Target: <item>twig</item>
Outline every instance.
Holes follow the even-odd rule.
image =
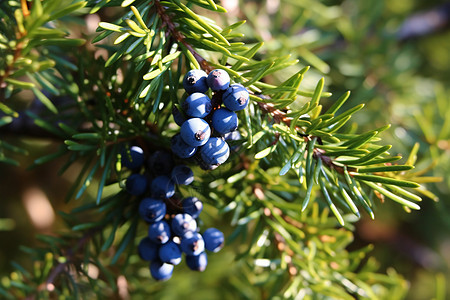
[[[286,113],[274,107],[273,103],[269,103],[257,102],[258,105],[263,111],[272,115],[274,122],[278,124],[280,123],[284,123],[288,126],[292,125],[291,124],[292,119],[286,116]],[[264,98],[268,98],[267,96]]]
[[[208,63],[201,55],[196,52],[192,45],[187,42],[184,35],[177,30],[176,26],[159,1],[154,1],[157,13],[162,20],[163,24],[168,28],[170,33],[175,40],[183,45],[191,52],[202,68],[206,71],[211,71],[212,67]],[[271,115],[275,123],[283,123],[290,127],[292,118],[288,117],[285,112],[277,108],[271,103],[257,102],[258,106],[265,112]],[[345,171],[343,167],[336,165],[330,157],[326,156],[324,151],[315,147],[313,157],[316,159],[321,159],[323,163],[332,169],[336,170],[339,174],[344,174]],[[315,137],[308,134],[302,133],[300,127],[295,127],[299,135],[304,138],[305,142],[311,141],[310,140]],[[273,145],[279,141],[280,135],[278,134],[272,144]],[[270,98],[264,95],[258,95],[265,99]],[[316,137],[318,141],[321,141],[320,137]]]
[[[202,68],[203,69],[209,72],[213,69],[203,57],[195,51],[191,44],[186,41],[185,37],[182,33],[177,30],[176,26],[168,14],[167,14],[165,9],[158,0],[155,0],[154,3],[156,7],[156,11],[158,15],[161,19],[163,23],[168,29],[172,37],[176,39],[176,41],[184,45],[193,55]]]
[[[286,116],[285,112],[279,109],[275,108],[273,104],[269,103],[258,102],[259,107],[265,112],[272,116],[274,122],[278,124],[283,123],[290,127],[292,119]],[[344,174],[345,170],[343,167],[336,165],[330,157],[325,155],[327,153],[323,150],[318,148],[314,148],[313,158],[317,159],[321,159],[323,163],[331,169],[337,170],[336,171],[341,174]],[[310,135],[302,133],[300,128],[297,125],[296,129],[298,134],[307,142],[313,139],[315,136]],[[350,171],[356,171],[356,169],[351,167],[347,169]],[[279,139],[279,135],[272,144],[273,146]],[[320,137],[316,137],[319,143],[321,143]],[[267,99],[267,97],[264,98]]]
[[[56,279],[61,273],[66,272],[66,270],[70,265],[75,263],[75,259],[77,251],[85,246],[97,232],[101,230],[104,227],[98,227],[92,229],[84,234],[81,239],[77,242],[75,246],[69,248],[64,251],[66,260],[57,264],[52,270],[48,276],[45,282],[41,283],[38,287],[37,291],[47,290],[51,291],[51,287],[53,286]],[[27,298],[31,299],[32,295]]]
[[[325,155],[325,150],[318,148],[314,148],[313,153],[313,157],[317,159],[321,159],[323,163],[329,167],[331,169],[335,169],[338,173],[343,174],[345,173],[345,168],[341,166],[336,165],[330,157]],[[357,170],[356,168],[352,167],[347,167],[347,171],[352,172],[356,172]]]

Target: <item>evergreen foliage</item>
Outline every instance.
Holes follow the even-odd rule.
[[[58,147],[33,161],[30,169],[59,160],[65,161],[58,172],[62,175],[75,165],[82,166],[66,198],[73,209],[58,212],[66,227],[56,234],[36,236],[43,246],[34,248],[22,247],[34,263],[30,268],[13,263],[14,271],[1,279],[0,295],[6,299],[27,298],[101,298],[120,297],[145,298],[152,296],[181,297],[189,293],[181,287],[200,285],[196,291],[200,299],[404,299],[408,289],[407,281],[390,267],[384,274],[370,255],[372,245],[352,250],[354,223],[363,218],[375,218],[386,202],[391,201],[408,212],[420,209],[419,202],[438,198],[424,185],[440,178],[427,176],[427,167],[415,171],[420,144],[407,145],[405,158],[394,154],[382,134],[390,125],[359,129],[350,122],[365,105],[353,102],[350,92],[333,85],[328,87],[325,78],[317,74],[338,72],[307,48],[331,43],[332,37],[321,36],[309,46],[300,32],[305,26],[329,26],[331,9],[316,1],[284,1],[287,8],[274,13],[274,19],[286,21],[289,29],[274,33],[274,39],[289,39],[290,48],[282,48],[270,38],[266,44],[254,12],[246,10],[249,24],[228,14],[225,8],[212,0],[148,0],[102,1],[45,0],[23,1],[0,1],[0,132],[54,140]],[[251,92],[248,108],[238,112],[240,139],[231,142],[233,151],[226,163],[211,171],[203,171],[195,157],[176,161],[193,167],[196,180],[189,186],[178,186],[177,197],[197,197],[205,203],[204,222],[225,232],[227,252],[215,254],[204,273],[193,275],[183,266],[169,283],[157,283],[151,279],[147,263],[138,258],[137,245],[147,231],[138,214],[140,197],[130,195],[125,188],[125,180],[133,172],[121,164],[131,145],[139,145],[148,156],[158,150],[170,152],[171,138],[179,132],[172,113],[174,107],[181,108],[185,97],[182,82],[187,71],[198,68],[208,72],[218,68],[226,70],[234,83],[242,84]],[[17,167],[29,151],[16,138],[1,138],[0,161]],[[436,136],[428,115],[416,115],[430,145],[449,137],[446,125]],[[84,16],[96,13],[102,16],[94,37],[85,31]],[[15,100],[28,90],[34,94],[34,101],[24,109]],[[341,35],[353,33],[341,24]],[[448,105],[444,103],[447,113],[442,117],[448,124]],[[165,284],[178,285],[181,289],[170,289]],[[303,14],[293,15],[294,9],[302,10]],[[228,262],[226,271],[220,261]],[[295,51],[297,42],[304,46]]]

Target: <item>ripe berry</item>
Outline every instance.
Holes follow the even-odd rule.
[[[172,275],[174,267],[174,265],[165,263],[158,260],[155,260],[150,263],[150,268],[151,276],[156,280],[160,281],[164,281],[170,279]]]
[[[173,106],[172,110],[172,114],[175,122],[178,126],[180,126],[187,120],[186,118],[180,111],[176,106]]]
[[[239,131],[234,131],[230,132],[224,135],[223,136],[226,142],[227,141],[236,141],[241,139],[242,137]]]
[[[208,89],[209,88],[207,84],[207,74],[202,70],[197,69],[193,69],[193,70],[188,71],[185,76],[183,82],[183,86],[185,90],[188,94],[191,94],[195,92],[205,93]]]
[[[146,192],[148,185],[148,180],[146,176],[144,175],[139,174],[135,173],[136,174],[132,174],[127,178],[126,183],[126,189],[131,195],[138,196],[143,194]]]
[[[145,198],[141,200],[139,207],[139,213],[140,215],[146,222],[151,223],[157,222],[163,219],[166,213],[166,205],[162,200],[150,198]]]
[[[181,261],[182,257],[182,253],[180,249],[180,246],[173,241],[170,241],[160,247],[159,250],[159,257],[162,262],[169,263],[173,265],[178,265]]]
[[[185,143],[180,134],[179,133],[175,135],[174,135],[171,140],[171,148],[174,154],[180,158],[188,158],[193,156],[197,150],[197,147],[191,146]]]
[[[182,200],[182,204],[184,213],[190,214],[193,218],[197,218],[200,214],[203,208],[203,203],[196,197],[189,197]]]
[[[179,236],[181,237],[190,231],[195,231],[197,228],[197,224],[195,220],[191,215],[182,213],[184,214],[179,214],[175,215],[171,222],[171,226],[174,233]]]
[[[224,234],[219,230],[215,228],[209,228],[202,234],[205,244],[205,248],[208,250],[213,252],[217,252],[223,248],[224,242]]]
[[[195,147],[204,145],[209,139],[211,133],[210,128],[207,122],[202,119],[198,118],[191,118],[183,123],[181,127],[180,133],[182,138],[184,142],[191,146]]]
[[[186,258],[186,263],[187,265],[191,270],[203,272],[206,268],[208,262],[207,258],[207,254],[204,252],[203,252],[198,255],[187,255]]]
[[[189,167],[185,165],[178,165],[172,169],[171,178],[174,183],[180,185],[187,185],[191,184],[194,180],[194,176],[193,172],[190,167]]]
[[[183,103],[182,107],[184,111],[188,116],[192,117],[203,118],[207,116],[210,112],[212,108],[212,106],[210,98],[206,95],[202,93],[197,93],[197,92],[188,96]]]
[[[249,98],[249,94],[246,88],[243,86],[239,84],[234,84],[227,88],[222,97],[224,105],[230,110],[234,111],[238,111],[244,109],[248,104]]]
[[[230,83],[230,77],[228,73],[225,70],[221,69],[215,69],[208,74],[207,81],[209,87],[214,91],[225,90],[229,87]]]
[[[212,125],[215,131],[222,135],[233,131],[237,129],[238,125],[238,118],[235,112],[229,110],[225,108],[222,108],[217,110],[213,113],[212,120]]]
[[[170,174],[174,164],[171,154],[165,151],[160,151],[158,150],[151,154],[148,160],[148,166],[152,173],[156,175],[166,175]]]
[[[237,141],[241,139],[242,137],[239,131],[236,130],[223,135],[223,137],[230,147],[230,150],[238,151],[241,143],[237,142]]]
[[[166,221],[162,220],[163,221],[156,222],[149,225],[148,234],[148,236],[152,242],[159,244],[164,244],[168,242],[171,236],[170,227],[168,223]]]
[[[151,241],[152,240],[148,237],[144,237],[140,242],[138,246],[138,252],[141,259],[148,261],[154,260],[159,257],[158,256],[159,250],[159,245]]]
[[[175,186],[174,184],[168,176],[162,175],[155,178],[154,178],[151,184],[151,192],[154,197],[163,198],[168,198],[172,197],[175,193]]]
[[[201,234],[200,234],[196,232],[189,232],[185,234],[185,235],[181,240],[181,247],[182,251],[188,255],[198,255],[203,252],[205,248],[205,244]]]
[[[228,144],[221,138],[214,137],[209,139],[207,143],[202,147],[200,151],[201,157],[204,162],[209,165],[218,165],[224,163],[228,159],[230,151]]]
[[[129,169],[137,169],[142,166],[142,165],[144,161],[144,152],[141,147],[136,146],[132,146],[129,150],[129,152],[125,150],[122,152],[121,157],[121,164]]]

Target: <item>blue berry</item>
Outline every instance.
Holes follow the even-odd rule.
[[[136,174],[132,174],[127,178],[126,183],[126,189],[131,195],[138,196],[143,194],[146,192],[148,185],[148,180],[146,176],[144,175],[139,174],[135,173]]]
[[[151,223],[157,222],[163,219],[166,213],[166,205],[162,200],[150,198],[145,198],[141,200],[139,207],[139,213],[140,215],[146,222]]]
[[[178,244],[177,245],[174,241],[170,241],[163,245],[159,248],[159,257],[162,262],[169,263],[173,265],[178,265],[181,261],[182,257],[182,253]]]
[[[155,260],[150,263],[150,268],[151,276],[156,280],[160,281],[164,281],[170,279],[173,273],[174,265],[165,263],[158,260]]]
[[[240,147],[241,143],[238,142],[242,137],[239,131],[236,130],[223,135],[223,137],[230,147],[230,150],[238,151]]]
[[[205,248],[208,250],[213,252],[217,252],[223,248],[224,242],[224,234],[219,230],[215,228],[209,228],[202,234],[205,244]]]
[[[171,236],[170,227],[168,223],[166,221],[162,220],[163,221],[156,222],[149,225],[148,234],[148,236],[152,242],[159,244],[164,244],[168,242]]]
[[[209,87],[214,91],[226,90],[229,87],[230,83],[230,77],[229,75],[225,70],[221,69],[215,69],[208,74],[207,81]]]
[[[238,118],[235,112],[229,110],[225,108],[220,108],[213,113],[212,120],[212,125],[215,131],[222,135],[233,131],[237,129],[238,125]]]
[[[154,197],[163,198],[168,198],[172,197],[175,193],[175,187],[174,183],[168,176],[162,175],[155,178],[154,178],[151,184],[151,192]]]
[[[207,258],[207,254],[204,252],[203,252],[198,255],[187,255],[186,258],[186,263],[187,265],[191,270],[203,272],[206,268],[208,262]]]
[[[184,214],[179,214],[175,215],[171,222],[171,226],[174,233],[179,236],[181,237],[190,231],[195,231],[197,228],[197,224],[195,220],[191,215],[183,213]]]
[[[205,144],[208,140],[211,134],[210,127],[207,122],[202,119],[198,118],[191,118],[183,123],[181,127],[180,133],[182,138],[184,142],[193,147],[201,146]]]
[[[212,108],[212,106],[210,98],[206,95],[202,93],[197,93],[197,92],[188,96],[183,103],[182,107],[184,111],[188,116],[192,117],[203,118],[207,116],[210,112]]]
[[[224,163],[228,159],[230,151],[228,144],[221,138],[214,137],[209,139],[207,143],[201,148],[200,152],[202,160],[208,165],[219,165]]]
[[[205,248],[205,244],[201,234],[197,232],[187,232],[183,238],[181,240],[181,247],[182,251],[188,255],[199,255],[200,253],[204,252]]]
[[[234,131],[227,133],[223,135],[225,141],[237,141],[241,139],[242,137],[239,131]]]
[[[174,154],[180,158],[184,158],[183,159],[191,157],[196,153],[197,149],[197,147],[191,146],[185,143],[180,134],[179,133],[175,135],[174,135],[171,140],[171,148]]]
[[[158,258],[159,248],[159,244],[153,243],[149,237],[144,237],[140,242],[138,246],[138,252],[141,259],[148,261],[154,260]]]
[[[202,70],[197,69],[193,69],[193,70],[188,71],[185,76],[183,82],[183,86],[185,90],[188,94],[191,94],[195,92],[205,93],[208,89],[209,88],[207,84],[207,74]]]
[[[222,97],[223,102],[226,107],[230,110],[234,111],[238,111],[244,109],[248,104],[249,98],[249,94],[246,88],[243,86],[239,84],[234,84],[227,88]]]
[[[158,175],[166,175],[170,174],[174,164],[171,154],[165,151],[160,151],[158,150],[151,154],[148,160],[148,166],[152,173]]]
[[[182,200],[182,204],[184,213],[190,214],[193,218],[197,218],[200,214],[203,208],[203,203],[196,197],[189,197]]]
[[[194,180],[194,176],[193,172],[190,167],[189,167],[185,165],[178,165],[172,169],[171,178],[174,183],[180,185],[187,185],[191,184]]]
[[[141,147],[136,146],[132,146],[129,150],[129,152],[125,150],[122,152],[121,157],[121,164],[129,169],[137,169],[142,166],[142,165],[144,161],[144,152]]]
[[[179,126],[181,126],[187,119],[179,109],[175,106],[174,105],[172,109],[172,113],[175,123]]]

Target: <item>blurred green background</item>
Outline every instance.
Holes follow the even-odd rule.
[[[417,142],[420,146],[416,171],[442,178],[438,183],[426,183],[427,187],[439,198],[438,202],[424,196],[421,211],[408,214],[397,205],[388,202],[378,207],[374,222],[365,215],[356,225],[355,241],[352,247],[358,248],[369,243],[376,245],[372,254],[379,261],[381,270],[393,267],[409,281],[411,287],[407,299],[433,299],[441,286],[450,285],[450,179],[447,175],[450,170],[450,5],[447,1],[404,0],[400,1],[358,0],[336,1],[292,0],[241,1],[221,1],[230,13],[221,21],[230,23],[242,19],[249,20],[243,29],[247,42],[264,41],[265,45],[260,55],[274,53],[278,55],[289,54],[300,61],[296,69],[306,65],[313,66],[302,84],[306,88],[314,86],[320,77],[325,77],[326,89],[334,94],[330,100],[322,100],[325,107],[347,90],[353,92],[347,106],[366,103],[366,107],[352,118],[361,130],[370,130],[390,122],[392,128],[382,134],[385,144],[393,144],[392,153],[407,155]],[[30,151],[30,156],[22,159],[21,168],[0,165],[1,184],[0,237],[2,244],[0,254],[0,268],[2,275],[12,271],[10,261],[14,260],[28,264],[26,253],[18,251],[19,245],[32,246],[36,244],[35,234],[64,231],[57,215],[58,210],[68,211],[78,203],[65,204],[64,198],[79,170],[72,168],[61,177],[56,172],[65,161],[57,161],[30,171],[25,168],[36,158],[54,149],[56,145],[53,141],[32,138],[4,137],[15,139]],[[231,276],[235,267],[229,267],[234,255],[232,247],[228,247],[223,254],[211,257],[210,265],[216,278],[202,278],[195,276],[186,280],[179,271],[171,283],[186,286],[193,280],[200,280],[210,289],[216,288],[217,278]],[[92,35],[99,17],[90,16],[85,18]],[[282,80],[291,74],[283,73],[269,79],[275,81]],[[103,12],[102,20],[113,17],[115,10]]]
[[[266,1],[242,5],[239,13],[252,21],[261,40],[266,41],[267,51],[292,55],[300,60],[300,65],[312,65],[314,76],[306,76],[303,84],[313,86],[323,75],[334,100],[348,90],[352,92],[347,107],[363,103],[367,106],[352,118],[361,130],[368,130],[391,123],[391,128],[381,135],[385,143],[393,144],[392,153],[407,157],[416,142],[419,146],[417,171],[431,176],[442,177],[442,182],[425,184],[439,199],[437,203],[431,197],[424,197],[421,211],[408,214],[394,204],[386,202],[378,207],[375,222],[366,216],[357,223],[355,247],[371,243],[375,245],[374,255],[378,260],[382,270],[392,266],[408,279],[411,287],[407,299],[432,299],[442,293],[442,288],[450,285],[450,179],[448,175],[450,167],[450,3],[446,1],[420,1],[416,0],[396,1],[358,0],[335,1]],[[450,297],[447,287],[446,296],[441,294],[442,299]]]

